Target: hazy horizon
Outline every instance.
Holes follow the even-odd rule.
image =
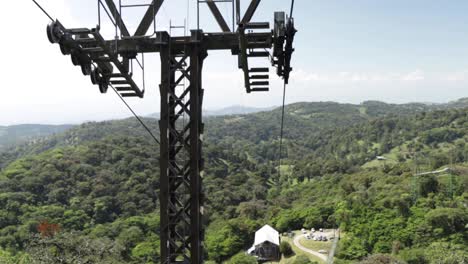
[[[0,127],[5,127],[21,125],[77,125],[82,124],[88,122],[97,122],[119,120],[134,117],[130,112],[126,116],[125,114],[120,117],[111,118],[107,119],[94,119],[73,121],[60,123],[60,122],[29,123],[14,123],[6,124],[0,123]],[[395,104],[400,105],[416,103],[429,104],[445,104],[458,101],[464,99],[468,99],[468,97],[462,97],[457,99],[444,102],[409,102],[397,103],[387,102],[379,100],[366,100],[358,103],[354,103],[333,101],[301,101],[288,103],[285,105],[289,105],[299,103],[323,103],[327,102],[343,104],[350,104],[359,105],[369,101],[377,101],[382,102],[388,104]],[[209,111],[210,112],[217,112],[232,108],[243,108],[256,109],[260,111],[267,109],[273,109],[281,106],[279,105],[274,105],[262,107],[257,107],[242,105],[231,105],[222,108],[212,109],[203,109],[203,112]],[[151,115],[159,114],[159,110],[158,112],[149,113],[144,115],[138,115],[145,117],[151,117]]]
[[[295,11],[295,22],[298,30],[292,64],[293,70],[286,98],[287,103],[306,101],[331,101],[356,104],[370,99],[392,103],[423,102],[445,103],[468,95],[468,34],[465,34],[468,18],[463,11],[468,9],[468,1],[455,0],[448,2],[416,0],[410,2],[402,0],[376,2],[371,0],[353,1],[320,0],[316,1],[297,1]],[[0,21],[7,25],[15,20],[15,26],[5,26],[4,35],[15,41],[2,41],[0,47],[8,52],[3,53],[5,63],[0,67],[3,74],[3,87],[0,102],[0,124],[49,123],[81,122],[85,120],[101,120],[116,119],[129,116],[129,112],[113,93],[102,95],[89,79],[81,74],[81,70],[71,64],[70,57],[61,55],[58,45],[49,44],[44,27],[50,22],[32,1],[9,1],[0,11]],[[204,109],[218,109],[233,105],[262,108],[282,104],[282,80],[272,74],[270,78],[270,92],[246,94],[241,70],[237,69],[237,59],[228,52],[210,52],[204,64]],[[97,14],[94,0],[73,1],[69,0],[54,1],[38,1],[49,13],[67,27],[95,27]],[[127,99],[139,116],[159,112],[160,99],[158,90],[160,69],[158,54],[149,54],[147,58],[147,91],[144,99]],[[160,30],[167,29],[170,19],[175,26],[185,20],[185,12],[178,12],[177,8],[186,8],[187,0],[165,1],[157,18],[157,25]],[[253,21],[272,21],[273,11],[289,10],[289,4],[279,0],[269,0],[261,3]],[[201,6],[201,26],[205,32],[219,31],[214,19],[206,14],[208,8]],[[130,32],[137,26],[144,10],[126,13],[124,17]],[[193,4],[189,8],[189,28],[196,26],[196,9]],[[230,14],[228,6],[220,7],[224,15]],[[250,1],[241,0],[243,12]],[[103,28],[103,34],[110,31]]]

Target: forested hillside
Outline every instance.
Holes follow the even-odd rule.
[[[424,104],[390,105],[378,102],[366,102],[360,105],[329,103],[299,103],[287,106],[286,113],[285,147],[282,166],[278,167],[279,122],[280,109],[252,114],[207,118],[206,123],[206,142],[204,154],[207,161],[204,179],[207,219],[206,246],[208,259],[217,263],[229,260],[232,256],[251,246],[255,230],[267,223],[282,231],[315,227],[339,227],[348,235],[340,242],[337,263],[354,263],[374,254],[389,254],[408,263],[460,263],[468,261],[468,110],[460,101],[452,105],[429,106]],[[0,153],[0,262],[55,263],[60,257],[71,263],[77,259],[87,259],[91,263],[158,263],[159,237],[158,186],[159,182],[158,147],[135,120],[127,120],[83,124],[53,137],[16,146]],[[451,174],[414,177],[414,172],[434,170],[449,167]],[[146,119],[152,130],[157,131],[156,120]],[[376,161],[376,155],[387,157],[385,161]]]
[[[62,132],[72,127],[71,125],[36,125],[30,124],[32,125],[24,125],[4,126],[0,126],[0,150],[4,149],[13,145],[19,144],[24,142],[33,140],[38,138]]]

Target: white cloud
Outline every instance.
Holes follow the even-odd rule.
[[[5,39],[0,42],[0,48],[4,51],[0,68],[2,75],[2,92],[0,99],[0,125],[16,123],[61,123],[108,119],[129,116],[128,112],[114,94],[101,95],[88,78],[83,76],[80,69],[72,65],[69,57],[61,54],[57,45],[48,43],[44,28],[49,21],[35,5],[32,1],[8,1],[5,7],[0,9],[0,23],[4,24],[3,33]],[[287,102],[304,101],[331,100],[343,102],[358,102],[369,99],[375,99],[395,102],[452,100],[462,96],[467,96],[465,86],[458,83],[468,81],[468,70],[440,73],[430,73],[427,69],[399,70],[395,67],[395,72],[386,72],[382,70],[385,65],[381,68],[358,70],[351,68],[346,70],[336,69],[325,71],[296,68],[291,74],[291,84],[288,88]],[[237,58],[230,55],[230,52],[211,52],[204,66],[204,76],[203,85],[206,90],[203,107],[210,109],[237,104],[252,106],[263,106],[280,105],[282,97],[282,82],[271,69],[270,74],[270,92],[245,94],[242,72],[237,69]],[[96,24],[95,0],[39,0],[46,10],[68,27],[92,27]],[[147,92],[144,100],[130,99],[128,101],[140,115],[159,111],[159,54],[149,54],[145,60],[147,64]],[[159,30],[168,23],[169,15],[175,14],[180,6],[171,2],[163,10],[159,19],[166,21],[158,25]],[[133,21],[129,21],[127,26],[132,27],[136,25]],[[309,58],[303,57],[301,62],[307,62]],[[216,26],[210,19],[209,23]]]
[[[419,69],[402,76],[401,80],[406,81],[420,81],[425,80],[425,75],[423,71]]]
[[[80,68],[72,65],[70,56],[62,56],[58,45],[48,43],[45,27],[50,21],[32,1],[9,1],[4,8],[0,8],[0,23],[5,25],[3,33],[9,40],[0,42],[0,48],[9,52],[3,53],[3,61],[9,63],[1,63],[0,68],[2,75],[2,94],[0,98],[0,112],[5,113],[0,116],[0,124],[37,123],[60,123],[81,122],[85,120],[98,120],[127,117],[131,115],[125,107],[111,91],[104,96],[99,93],[97,86],[91,84],[89,77],[82,75]],[[83,27],[95,22],[95,15],[72,11],[71,0],[64,0],[48,1],[37,1],[49,12],[52,17],[56,17],[67,27]],[[129,99],[129,104],[140,114],[146,114],[159,111],[159,96],[157,86],[159,82],[159,67],[153,66],[159,62],[157,55],[152,54],[147,56],[148,71],[154,73],[147,78],[147,87],[146,100]],[[87,0],[81,4],[90,6],[89,10],[85,7],[80,11],[94,10],[95,1]],[[10,21],[16,21],[13,26]]]
[[[377,82],[400,81],[422,81],[426,79],[424,71],[418,69],[410,72],[404,73],[382,72],[383,73],[369,72],[358,72],[346,71],[325,73],[321,72],[309,72],[302,69],[292,73],[292,79],[296,82],[329,82],[333,83],[348,82]]]
[[[467,81],[468,79],[468,70],[465,70],[461,71],[445,74],[441,77],[441,81],[442,80],[453,82]]]

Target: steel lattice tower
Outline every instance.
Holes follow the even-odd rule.
[[[204,165],[202,154],[202,136],[204,129],[202,118],[203,89],[202,84],[202,70],[204,61],[210,50],[227,50],[238,57],[239,67],[244,72],[245,88],[248,93],[268,91],[269,67],[249,67],[249,58],[271,57],[271,64],[277,67],[276,74],[284,79],[287,84],[289,79],[291,56],[294,50],[292,46],[295,34],[294,21],[292,17],[286,18],[285,12],[275,12],[273,31],[268,22],[250,22],[261,1],[251,0],[241,20],[240,13],[240,0],[197,0],[197,11],[200,3],[206,4],[223,32],[205,33],[199,29],[191,31],[189,36],[171,36],[167,31],[156,31],[149,36],[145,36],[152,24],[156,30],[155,17],[165,0],[154,0],[147,5],[147,10],[135,33],[131,36],[121,16],[122,7],[136,7],[131,5],[117,7],[113,0],[98,0],[99,22],[97,28],[66,28],[57,20],[47,26],[47,36],[52,43],[59,43],[62,54],[71,56],[73,64],[81,67],[83,74],[90,75],[92,83],[98,85],[101,92],[105,93],[109,86],[119,92],[122,97],[144,97],[145,87],[141,89],[133,79],[133,61],[136,60],[144,72],[144,63],[138,62],[138,54],[153,53],[159,52],[161,60],[161,76],[160,93],[161,97],[160,136],[160,171],[161,259],[161,263],[203,263],[203,243],[204,232],[203,217],[203,204],[204,196],[201,173]],[[115,39],[105,40],[100,33],[101,7],[108,14],[115,28]],[[217,2],[231,2],[233,9],[233,23],[232,30],[217,7]],[[272,55],[265,50],[272,49]],[[188,116],[187,122],[181,120]],[[180,85],[187,82],[188,86]]]

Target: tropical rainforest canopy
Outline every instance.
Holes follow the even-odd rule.
[[[359,105],[331,103],[297,103],[286,107],[284,150],[281,167],[278,162],[280,109],[245,115],[235,115],[206,118],[204,156],[206,160],[203,182],[206,195],[206,258],[212,262],[249,263],[250,259],[238,253],[252,246],[255,230],[267,223],[282,232],[311,227],[340,228],[347,235],[339,243],[336,263],[367,263],[384,255],[409,263],[461,263],[468,262],[468,102],[461,100],[449,105],[430,105],[419,104],[393,105],[370,101]],[[82,124],[56,134],[12,144],[0,152],[0,263],[55,263],[59,257],[69,264],[79,259],[89,261],[83,263],[159,263],[159,219],[158,188],[159,182],[158,147],[134,119]],[[420,172],[444,169],[451,168],[447,173],[414,176]],[[146,122],[154,132],[158,130],[156,120],[148,118]],[[384,156],[385,160],[378,161],[375,156]]]

